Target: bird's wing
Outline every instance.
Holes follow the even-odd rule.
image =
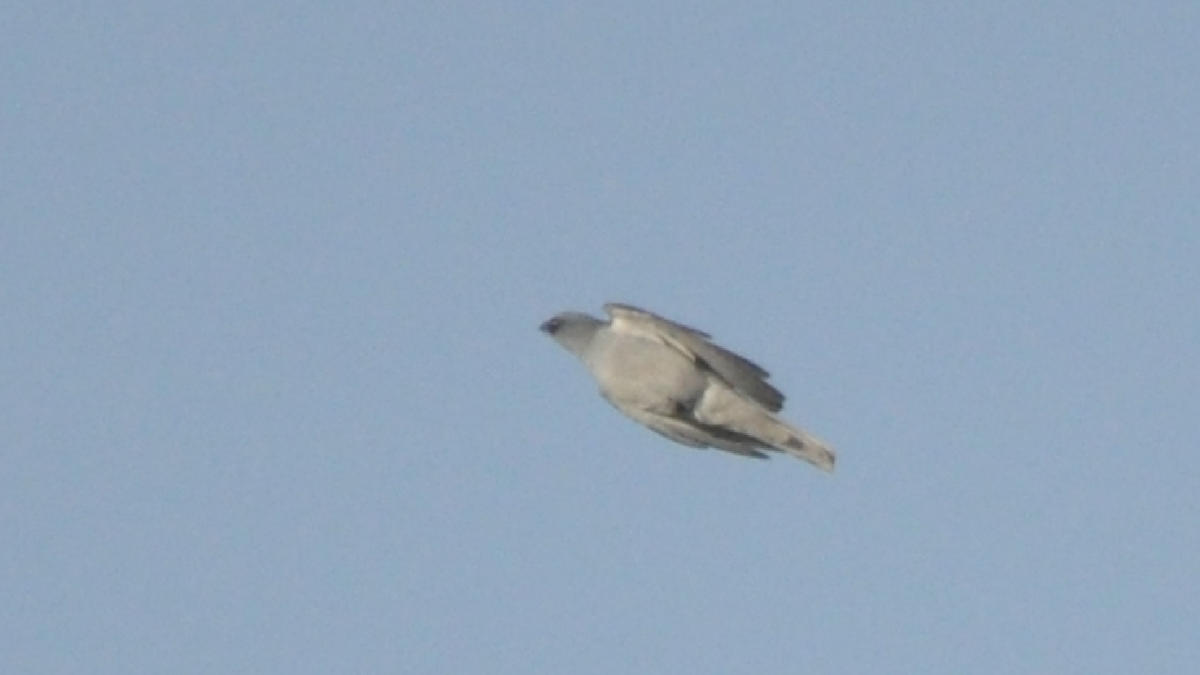
[[[714,372],[731,386],[772,412],[781,411],[785,398],[783,394],[765,380],[770,376],[766,370],[754,362],[711,342],[710,336],[702,331],[670,320],[648,311],[624,304],[608,303],[603,307],[611,319],[611,328],[614,332],[658,340],[676,349],[692,360]]]
[[[744,456],[759,459],[768,459],[767,455],[758,449],[764,446],[754,439],[719,428],[701,424],[697,421],[660,413],[637,406],[624,403],[605,394],[604,396],[617,410],[651,430],[671,440],[684,445],[697,448],[713,447],[725,451]]]

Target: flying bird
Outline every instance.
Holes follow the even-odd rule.
[[[610,319],[606,321],[581,312],[561,312],[540,325],[540,329],[581,361],[599,385],[601,395],[620,412],[670,440],[696,448],[711,447],[748,457],[767,459],[763,450],[783,452],[809,462],[826,471],[833,471],[836,455],[827,444],[778,417],[786,397],[766,380],[770,374],[757,364],[711,342],[708,334],[630,305],[610,303],[603,306]]]

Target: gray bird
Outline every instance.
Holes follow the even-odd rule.
[[[783,407],[784,395],[765,380],[770,374],[757,364],[711,342],[708,334],[629,305],[610,303],[603,306],[611,320],[605,321],[580,312],[561,312],[545,322],[539,328],[580,359],[597,382],[604,398],[621,412],[650,429],[678,443],[697,448],[712,447],[749,457],[767,459],[763,450],[782,451],[809,462],[826,471],[833,471],[836,455],[825,443],[775,416]]]

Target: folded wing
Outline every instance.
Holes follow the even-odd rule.
[[[706,367],[724,380],[732,387],[772,412],[781,410],[785,399],[784,395],[766,381],[770,374],[759,365],[735,353],[712,343],[708,334],[645,310],[625,304],[609,303],[603,307],[612,320],[611,329],[617,332],[659,340],[683,353],[701,366]]]

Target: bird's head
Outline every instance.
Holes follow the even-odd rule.
[[[545,333],[569,351],[582,358],[584,352],[590,344],[596,332],[606,325],[603,321],[584,313],[568,311],[558,313],[540,325],[539,329]]]

